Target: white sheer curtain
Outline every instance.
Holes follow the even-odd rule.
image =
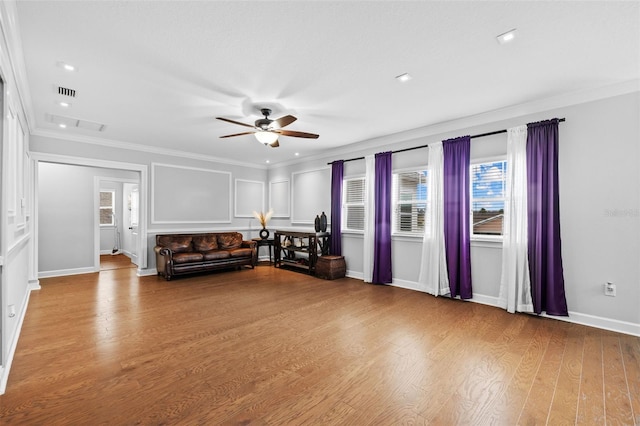
[[[509,312],[533,312],[527,248],[527,185],[526,152],[527,126],[524,125],[508,129],[507,152],[506,199],[504,211],[503,234],[502,271],[498,304]]]
[[[375,208],[375,155],[367,155],[365,158],[365,195],[364,199],[365,207],[364,237],[363,240],[363,280],[368,283],[372,283],[374,255]]]
[[[425,221],[430,228],[425,230],[423,240],[420,272],[418,282],[423,289],[436,296],[450,293],[445,254],[444,235],[444,208],[443,195],[444,191],[443,176],[444,159],[443,154],[442,142],[429,143],[428,162],[429,166],[428,177],[428,207],[426,212],[428,216]]]

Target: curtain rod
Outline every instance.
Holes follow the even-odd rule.
[[[483,137],[490,136],[498,134],[506,133],[508,129],[499,130],[470,136],[471,139]],[[428,147],[428,144],[419,146],[407,148],[391,151],[392,154],[409,151]],[[352,161],[366,159],[363,155],[362,157],[351,158],[349,159],[343,160],[343,162],[347,162]],[[567,120],[564,118],[560,118],[557,122],[564,122]],[[334,163],[329,161],[328,165],[332,165]]]

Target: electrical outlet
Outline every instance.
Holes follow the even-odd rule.
[[[616,295],[616,286],[615,284],[611,282],[607,282],[604,286],[604,294],[607,296],[615,297]]]

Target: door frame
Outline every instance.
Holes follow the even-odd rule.
[[[140,248],[138,270],[138,275],[147,268],[148,258],[146,233],[147,235],[149,181],[148,174],[148,166],[143,164],[129,163],[79,157],[37,152],[31,152],[31,158],[35,162],[34,167],[37,172],[39,162],[84,166],[140,172],[139,186],[140,198],[139,237],[139,246]],[[33,214],[34,216],[34,255],[33,276],[38,276],[38,270],[39,232],[37,224],[38,222],[38,195],[36,190],[35,195]],[[98,243],[98,261],[97,266],[99,269],[99,240]],[[33,183],[37,187],[37,181]]]
[[[99,214],[100,200],[100,192],[103,182],[131,183],[140,185],[140,178],[136,179],[124,178],[119,178],[104,176],[94,176],[94,267],[98,272],[100,269],[100,255],[101,251],[100,246],[100,238],[101,240],[100,231],[100,218]],[[122,227],[125,207],[124,204],[120,209],[122,214],[117,219]],[[121,228],[122,234],[124,234],[124,228]],[[123,248],[121,238],[121,249]],[[122,199],[118,201],[122,204]],[[140,233],[137,238],[140,239]]]
[[[137,205],[139,206],[140,202],[140,188],[139,181],[134,183],[128,182],[124,182],[122,186],[123,191],[122,196],[123,209],[122,210],[122,233],[121,244],[123,253],[129,257],[133,263],[137,266],[140,249],[136,246],[139,241],[139,221],[140,219],[139,208],[137,210],[137,221],[135,225],[135,232],[137,237],[133,239],[134,226],[131,222],[132,215],[130,212],[134,209],[128,204],[133,202],[132,194],[135,192],[137,199]],[[127,240],[134,247],[128,247],[130,249],[127,254]],[[131,235],[128,239],[129,230]],[[133,190],[135,186],[135,191]]]

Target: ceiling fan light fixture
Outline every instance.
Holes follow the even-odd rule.
[[[516,34],[516,30],[515,28],[499,35],[496,37],[499,44],[505,44],[510,42],[514,40]]]
[[[272,143],[276,141],[278,138],[278,134],[273,132],[267,131],[259,131],[254,133],[255,136],[257,140],[263,144],[267,145]]]
[[[412,79],[412,77],[411,75],[407,73],[404,73],[395,77],[398,82],[404,83]]]

